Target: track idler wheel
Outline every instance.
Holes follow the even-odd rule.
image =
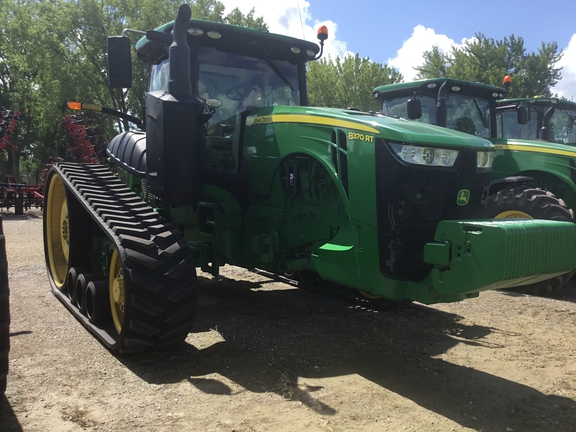
[[[71,235],[70,228],[70,219],[68,201],[66,189],[60,176],[56,175],[52,175],[47,182],[48,192],[46,197],[45,210],[45,225],[44,230],[47,261],[48,270],[53,283],[57,289],[63,290],[68,274],[69,268],[70,246]]]

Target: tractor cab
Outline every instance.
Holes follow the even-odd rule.
[[[496,106],[497,132],[499,138],[526,140],[541,140],[559,144],[576,145],[576,103],[570,101],[553,98],[539,98],[506,99],[498,101]]]
[[[305,62],[319,58],[323,42],[328,36],[324,27],[319,34],[320,44],[246,28],[199,20],[183,15],[175,21],[145,32],[135,31],[145,35],[136,45],[137,56],[148,64],[150,73],[144,124],[147,132],[146,137],[117,138],[107,150],[112,160],[119,160],[126,151],[126,141],[133,141],[142,156],[138,158],[140,166],[127,167],[131,173],[145,177],[152,193],[171,204],[189,204],[196,201],[203,183],[218,184],[228,189],[246,180],[242,161],[250,149],[243,146],[242,138],[248,114],[260,109],[278,106],[308,106]],[[111,87],[128,88],[131,84],[130,42],[126,36],[108,38],[109,75]],[[182,130],[182,123],[186,124],[186,130]]]
[[[485,138],[496,137],[496,127],[495,106],[498,99],[503,98],[506,92],[503,88],[484,84],[453,79],[438,78],[412,82],[394,84],[377,87],[373,92],[373,96],[381,101],[381,112],[388,116],[404,118],[460,131]]]
[[[305,63],[317,55],[319,47],[315,44],[284,37],[276,37],[267,33],[233,26],[225,26],[210,22],[191,20],[189,24],[187,37],[190,48],[190,75],[191,93],[208,105],[210,114],[205,124],[204,170],[214,183],[226,176],[239,173],[241,169],[239,162],[242,158],[240,138],[247,114],[257,108],[279,106],[300,106],[308,104],[305,79]],[[170,63],[167,51],[152,40],[141,40],[137,46],[138,55],[150,64],[149,92],[169,91]],[[170,25],[157,30],[163,32],[170,31]]]

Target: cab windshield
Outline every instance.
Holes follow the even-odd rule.
[[[486,138],[490,138],[489,117],[490,109],[489,102],[482,98],[451,93],[447,96],[447,119],[446,126],[447,128],[464,132],[481,137]],[[382,106],[382,113],[389,116],[407,118],[407,101],[415,96],[408,95],[390,99],[384,99]],[[436,98],[427,95],[423,95],[417,98],[421,101],[422,109],[422,116],[416,120],[425,123],[436,125]]]
[[[508,109],[499,110],[497,115],[498,137],[510,139],[536,140],[541,139],[540,130],[543,125],[543,107],[537,107],[531,106],[528,122],[523,125],[518,123],[516,106]],[[576,109],[562,109],[557,107],[550,118],[549,131],[550,129],[550,137],[549,141],[560,144],[576,144]]]
[[[284,60],[272,59],[262,47],[261,51],[252,47],[252,52],[261,52],[260,56],[250,56],[223,51],[212,47],[200,46],[198,50],[197,62],[192,55],[192,76],[198,76],[198,81],[192,83],[193,93],[206,100],[217,99],[220,103],[211,115],[205,127],[204,165],[207,175],[216,175],[237,173],[242,159],[250,149],[244,149],[240,144],[239,134],[242,122],[242,113],[260,107],[270,107],[278,105],[302,105],[301,92],[299,84],[299,66]],[[163,58],[151,67],[149,91],[168,90],[169,74],[168,58]]]
[[[284,105],[301,105],[301,95],[298,76],[298,66],[287,61],[277,60],[268,57],[263,50],[261,58],[252,57],[221,51],[211,47],[198,47],[198,83],[192,87],[197,89],[197,95],[205,99],[218,99],[222,104],[211,121],[212,124],[220,119],[231,117],[244,110],[257,107]],[[149,91],[162,90],[168,90],[169,68],[168,59],[163,59],[152,66],[151,73]]]

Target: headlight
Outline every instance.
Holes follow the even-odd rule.
[[[413,164],[431,166],[439,166],[450,167],[454,165],[458,155],[458,150],[452,150],[428,147],[391,143],[390,146],[399,158],[406,162]]]
[[[482,169],[491,169],[493,160],[493,157],[494,153],[492,152],[482,151],[478,151],[477,154],[477,168]]]

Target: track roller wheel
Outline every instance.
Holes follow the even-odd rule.
[[[101,280],[97,281],[90,281],[87,285],[85,293],[85,313],[91,324],[102,324],[109,320],[111,310],[109,307],[108,281]]]
[[[86,314],[86,294],[87,286],[89,282],[98,280],[102,280],[102,275],[99,273],[81,273],[78,277],[75,284],[72,287],[74,288],[75,306],[77,306],[81,314]]]
[[[525,185],[521,185],[510,188],[505,188],[489,197],[484,207],[483,218],[506,218],[539,219],[575,222],[573,210],[568,208],[563,200],[556,197],[553,193],[537,188],[530,187]],[[509,288],[508,290],[531,295],[549,295],[567,283],[574,273],[574,271],[553,278],[532,284]]]
[[[70,267],[67,274],[66,283],[63,285],[61,290],[66,293],[72,304],[75,305],[77,304],[77,294],[75,288],[79,275],[86,272],[90,271],[90,267]]]

